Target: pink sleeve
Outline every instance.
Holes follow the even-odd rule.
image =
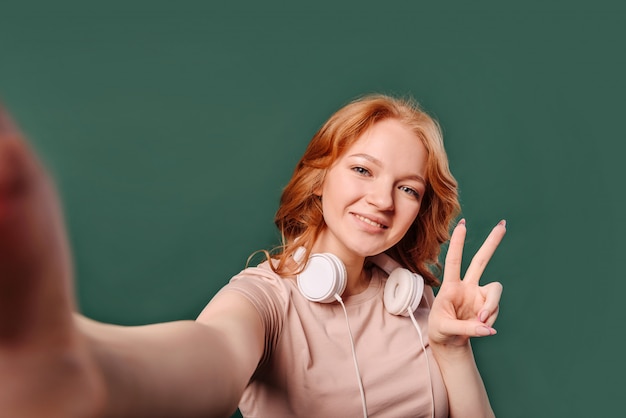
[[[244,270],[233,278],[220,292],[236,292],[247,298],[257,310],[265,331],[265,346],[263,355],[259,363],[259,367],[267,362],[282,332],[285,314],[290,300],[290,290],[285,280],[267,268],[259,267],[252,267]]]

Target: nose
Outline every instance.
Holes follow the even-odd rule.
[[[374,206],[379,210],[384,211],[389,211],[394,209],[394,186],[382,181],[378,181],[371,184],[371,189],[367,195],[366,199],[368,203]]]

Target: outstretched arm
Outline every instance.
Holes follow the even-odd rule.
[[[210,303],[200,321],[185,321],[139,327],[119,327],[75,317],[70,253],[55,190],[43,168],[6,113],[0,106],[0,410],[3,416],[28,417],[91,417],[102,416],[157,417],[230,416],[260,357],[263,345],[263,332],[258,314],[245,298],[236,294],[220,294]]]
[[[470,337],[486,336],[495,334],[494,324],[498,314],[502,285],[496,282],[490,283],[484,286],[479,286],[479,280],[487,264],[506,232],[504,221],[500,222],[492,231],[472,260],[463,280],[461,280],[461,266],[463,246],[466,233],[465,221],[463,219],[456,227],[452,235],[445,263],[444,280],[432,308],[429,319],[429,339],[431,348],[441,370],[448,393],[451,417],[494,417],[482,379],[476,366],[470,343]]]
[[[87,337],[89,349],[103,375],[107,393],[103,416],[120,417],[194,417],[199,416],[228,417],[234,412],[245,387],[257,365],[263,345],[263,336],[259,317],[254,307],[239,294],[227,293],[218,295],[207,307],[199,321],[182,321],[134,327],[123,327],[99,323],[83,318],[79,318],[79,328]]]

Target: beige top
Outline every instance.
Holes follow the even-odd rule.
[[[264,325],[266,338],[264,355],[238,406],[244,417],[362,417],[362,406],[345,315],[339,303],[322,304],[309,301],[302,296],[294,279],[282,278],[276,274],[264,263],[257,267],[246,269],[232,279],[221,291],[236,291],[246,296],[257,309]],[[409,318],[388,314],[383,305],[383,291],[386,274],[374,267],[370,285],[364,292],[344,299],[355,344],[357,358],[366,399],[367,410],[370,417],[430,417],[432,405],[428,368],[417,331]],[[428,347],[427,326],[428,313],[435,296],[429,286],[415,315],[423,335],[430,364],[430,378],[434,392],[436,417],[448,417],[448,403],[446,390],[438,367]]]

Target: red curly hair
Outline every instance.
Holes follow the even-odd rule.
[[[413,100],[396,98],[383,95],[371,95],[355,100],[334,113],[313,137],[282,194],[279,208],[275,216],[275,223],[281,233],[283,242],[280,253],[274,256],[278,262],[269,264],[278,274],[296,274],[288,268],[287,261],[299,246],[305,248],[305,260],[310,254],[313,244],[325,226],[320,198],[314,193],[321,188],[328,170],[338,158],[374,124],[386,119],[398,120],[414,132],[423,143],[427,151],[426,176],[427,186],[420,210],[413,224],[402,239],[386,252],[404,267],[423,276],[427,285],[439,285],[436,275],[442,269],[438,259],[441,244],[449,240],[451,223],[460,211],[456,181],[450,171],[439,124],[423,111]]]

